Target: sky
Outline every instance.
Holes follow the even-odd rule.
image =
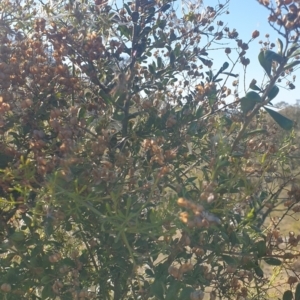
[[[270,34],[269,41],[276,43],[278,35],[269,25],[268,20],[269,12],[266,8],[259,4],[257,0],[230,0],[229,9],[230,14],[222,16],[220,18],[224,23],[228,23],[229,29],[236,28],[239,33],[239,37],[245,42],[249,41],[254,30],[258,30],[260,32],[260,36],[250,43],[247,52],[246,57],[250,59],[250,63],[247,68],[246,79],[246,88],[248,88],[250,82],[254,77],[260,83],[265,73],[263,69],[260,65],[257,58],[261,48],[261,44],[257,43],[261,40],[266,41],[265,35]],[[294,73],[297,76],[295,81],[296,89],[292,90],[286,90],[285,80],[282,80],[280,87],[280,91],[277,97],[273,100],[273,104],[284,101],[290,104],[296,104],[296,99],[300,99],[300,84],[297,87],[297,82],[300,83],[300,71]],[[218,57],[215,61],[215,65],[219,67],[222,62]],[[244,92],[244,87],[240,85],[239,90],[242,97]],[[241,68],[235,72],[243,76],[243,69]],[[210,5],[209,3],[216,1],[203,0],[205,5]],[[277,52],[277,45],[273,50]],[[226,56],[221,58],[226,60]]]

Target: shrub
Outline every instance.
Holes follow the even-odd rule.
[[[284,249],[277,222],[273,221],[266,229],[264,221],[278,205],[280,192],[293,182],[283,216],[298,212],[299,190],[295,182],[296,173],[290,169],[287,155],[293,144],[293,121],[270,109],[264,108],[280,126],[292,133],[280,145],[268,139],[273,129],[265,126],[265,113],[261,110],[280,92],[276,84],[283,71],[290,72],[298,63],[298,18],[292,19],[299,6],[278,4],[282,12],[270,7],[267,1],[259,1],[270,10],[270,22],[277,22],[287,44],[278,39],[279,51],[275,53],[267,40],[258,58],[269,79],[267,83],[259,85],[254,79],[243,98],[227,84],[230,78],[236,88],[239,80],[232,70],[237,62],[249,69],[250,60],[245,56],[250,43],[260,34],[255,30],[249,43],[242,42],[237,31],[226,27],[219,17],[226,12],[229,0],[213,7],[195,3],[178,14],[174,2],[135,1],[115,8],[103,1],[65,2],[36,4],[32,1],[18,2],[4,1],[0,5],[3,15],[1,26],[0,85],[1,175],[1,257],[0,279],[2,296],[9,299],[202,299],[207,292],[211,299],[262,299],[268,297],[270,277],[264,275],[262,262],[284,268],[299,254],[296,249],[300,237],[291,233]],[[238,56],[235,64],[225,63],[215,67],[210,57],[212,45],[221,40],[237,41]],[[288,277],[291,286],[299,280],[295,277]],[[236,100],[230,104],[226,101],[233,94]],[[231,55],[229,46],[223,48],[224,53]],[[278,184],[278,174],[285,180]],[[268,184],[267,178],[272,178],[273,185]],[[285,298],[293,292],[287,291]]]

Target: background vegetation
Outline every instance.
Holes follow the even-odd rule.
[[[0,287],[2,299],[205,299],[300,299],[300,285],[295,263],[298,256],[299,231],[281,232],[279,227],[289,218],[296,220],[300,210],[299,163],[299,143],[297,125],[300,110],[288,107],[281,113],[272,108],[272,101],[283,87],[282,82],[290,89],[296,88],[293,72],[299,64],[299,1],[276,1],[260,0],[257,5],[270,11],[269,22],[280,38],[276,41],[264,39],[258,61],[265,76],[262,83],[254,79],[242,95],[237,92],[241,80],[234,72],[234,66],[242,64],[245,71],[252,66],[246,52],[260,32],[254,31],[251,37],[239,37],[238,32],[222,22],[222,15],[226,13],[229,0],[211,6],[198,2],[181,5],[183,11],[175,10],[173,1],[156,2],[143,0],[111,5],[100,0],[35,2],[35,0],[0,2],[0,172],[0,256]],[[213,66],[214,44],[228,57],[221,66]],[[278,289],[286,281],[287,287]]]

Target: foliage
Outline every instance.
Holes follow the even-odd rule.
[[[235,65],[240,64],[247,70],[250,62],[245,56],[250,44],[260,34],[255,30],[248,44],[238,38],[238,32],[225,26],[219,18],[227,11],[229,0],[209,7],[195,2],[189,6],[182,3],[183,11],[179,14],[176,2],[135,1],[113,6],[101,0],[43,2],[6,0],[1,2],[0,101],[0,197],[0,253],[1,257],[0,274],[2,299],[202,299],[207,292],[211,299],[263,299],[268,297],[268,285],[272,278],[265,276],[261,262],[284,269],[300,254],[296,250],[300,237],[291,232],[283,250],[277,221],[265,228],[265,220],[278,205],[280,191],[290,188],[284,216],[299,212],[300,189],[295,182],[296,171],[291,170],[288,155],[294,144],[294,122],[266,107],[267,111],[279,125],[290,132],[279,144],[271,140],[272,126],[266,126],[266,115],[262,109],[279,93],[278,83],[283,72],[288,76],[298,64],[298,48],[299,4],[271,6],[268,0],[260,1],[270,12],[270,24],[284,37],[284,41],[278,40],[279,48],[277,53],[272,50],[273,44],[266,40],[258,61],[269,78],[259,86],[254,78],[244,98],[239,99],[237,75],[233,72]],[[213,69],[212,48],[220,40],[229,44],[223,49],[229,60]],[[300,294],[298,286],[296,291],[285,292],[284,298]],[[292,289],[298,278],[291,275],[288,279]],[[232,78],[236,90],[231,92],[228,83]],[[234,62],[231,52],[233,48],[238,52]],[[231,94],[235,96],[234,102],[229,104]]]

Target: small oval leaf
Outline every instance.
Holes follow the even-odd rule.
[[[282,56],[270,50],[266,50],[265,53],[265,58],[268,60],[273,60],[279,63],[283,62],[282,61]]]
[[[271,257],[269,258],[265,258],[264,261],[268,264],[274,266],[280,266],[282,264],[281,260],[280,260],[276,258]]]
[[[261,241],[256,242],[254,246],[255,246],[255,250],[257,251],[258,257],[259,258],[260,258],[266,255],[267,247],[266,249],[266,244],[264,240],[259,240]]]
[[[295,294],[295,299],[300,299],[300,283],[298,283],[296,287]]]
[[[291,290],[287,290],[283,295],[283,296],[282,300],[293,300],[293,294]]]
[[[235,266],[237,263],[236,259],[231,256],[227,255],[222,255],[222,258],[228,265]]]
[[[221,72],[225,71],[229,66],[229,63],[227,62],[225,62],[222,67],[221,70]]]
[[[128,14],[131,16],[132,13],[130,8],[129,7],[125,2],[124,5],[124,6]]]
[[[25,234],[23,232],[19,231],[20,232],[15,232],[8,238],[15,242],[20,242],[24,240],[25,238]]]
[[[261,278],[264,276],[263,270],[259,267],[257,266],[254,270],[256,275]]]
[[[245,97],[253,101],[257,102],[261,102],[261,98],[259,94],[253,91],[251,91],[247,93]]]
[[[252,80],[249,86],[250,89],[258,91],[262,91],[261,90],[255,83],[257,81],[253,80]]]
[[[241,110],[242,110],[244,114],[246,114],[254,108],[256,104],[256,102],[252,100],[245,97],[241,98],[243,99],[240,99],[241,106]]]
[[[161,11],[164,12],[168,10],[171,6],[170,4],[166,4],[161,7]]]
[[[268,100],[270,101],[276,97],[279,92],[279,90],[278,86],[274,85],[271,89],[268,95]]]
[[[259,54],[258,58],[259,62],[266,72],[268,76],[269,74],[269,77],[271,73],[272,61],[271,59],[267,59],[265,56],[265,52],[263,51],[262,50]]]

